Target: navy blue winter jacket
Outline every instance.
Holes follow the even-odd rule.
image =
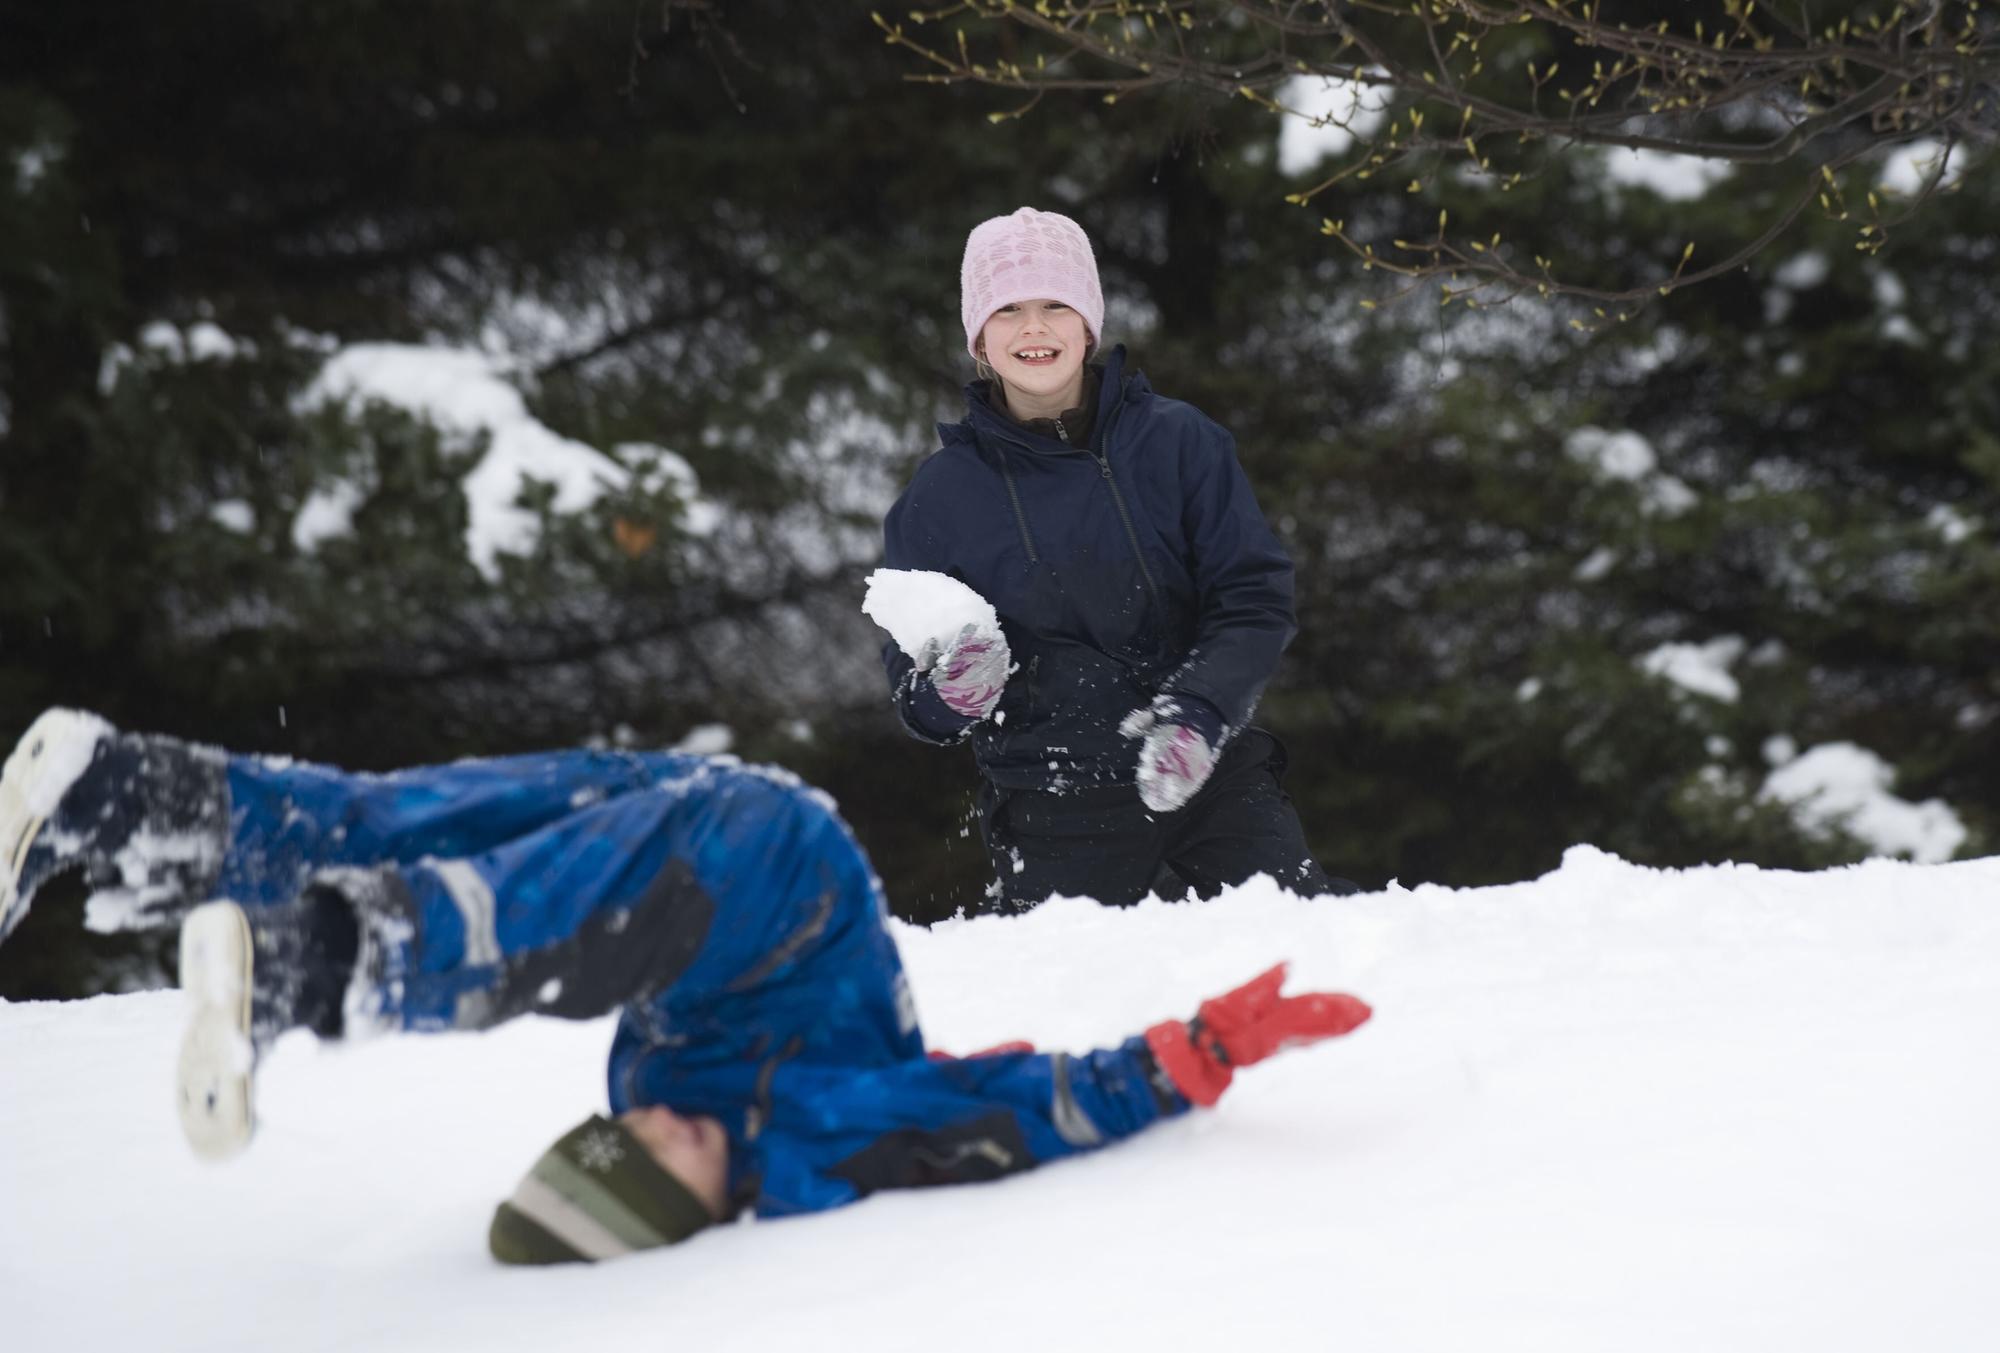
[[[984,381],[967,386],[967,417],[939,427],[943,446],[923,463],[885,521],[885,566],[944,573],[963,582],[994,604],[1016,666],[994,714],[975,724],[951,712],[907,655],[891,642],[882,650],[899,716],[913,736],[941,745],[971,737],[981,774],[997,785],[1046,789],[1134,780],[1137,744],[1119,733],[1120,721],[1164,692],[1183,697],[1196,727],[1224,739],[1243,728],[1295,630],[1292,564],[1263,517],[1225,430],[1194,407],[1154,393],[1142,373],[1124,373],[1125,349],[1117,346],[1105,359],[1090,444],[1080,448],[1030,430],[991,407]]]

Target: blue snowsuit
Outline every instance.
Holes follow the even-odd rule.
[[[1031,430],[992,408],[981,382],[968,387],[965,420],[939,426],[942,448],[924,462],[885,520],[884,562],[888,568],[934,571],[959,579],[994,605],[1016,666],[993,716],[976,724],[952,712],[893,641],[882,650],[896,706],[905,727],[922,740],[946,745],[970,735],[981,774],[995,785],[1041,790],[1134,782],[1138,745],[1118,732],[1121,720],[1165,692],[1220,716],[1200,730],[1215,744],[1244,729],[1294,630],[1292,562],[1264,520],[1226,430],[1189,404],[1157,395],[1142,373],[1125,374],[1122,345],[1105,357],[1089,445],[1082,447]]]
[[[829,799],[785,772],[686,755],[572,751],[457,763],[375,776],[248,756],[228,761],[232,837],[216,892],[249,905],[281,905],[316,883],[366,881],[397,904],[389,923],[379,1014],[404,1030],[480,1029],[525,1012],[584,1018],[622,1008],[608,1068],[612,1112],[650,1104],[718,1118],[731,1138],[731,1196],[763,1216],[823,1210],[883,1189],[990,1179],[1117,1140],[1189,1107],[1138,1039],[1085,1055],[1013,1053],[959,1060],[927,1057],[876,876]]]

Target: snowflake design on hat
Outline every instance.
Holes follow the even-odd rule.
[[[617,1134],[608,1130],[598,1130],[590,1133],[580,1140],[577,1149],[578,1162],[583,1168],[599,1173],[608,1173],[625,1155],[625,1149]]]

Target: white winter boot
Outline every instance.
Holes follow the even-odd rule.
[[[179,979],[191,1005],[177,1070],[178,1109],[186,1138],[199,1156],[222,1160],[246,1148],[255,1129],[253,1081],[257,1061],[281,1032],[302,1027],[324,1038],[341,1037],[347,1028],[346,1006],[357,989],[369,989],[380,946],[363,941],[362,923],[352,903],[335,887],[315,886],[289,905],[247,909],[230,900],[209,902],[191,911],[180,930]]]
[[[178,1106],[183,1132],[196,1154],[208,1159],[226,1159],[246,1148],[253,1132],[252,1082],[257,1052],[252,1040],[252,987],[254,947],[246,912],[234,902],[216,901],[194,908],[183,924],[180,937],[179,982],[192,1004],[177,1068]]]

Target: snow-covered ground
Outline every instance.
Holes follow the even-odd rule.
[[[1476,891],[1428,887],[1305,903],[1258,881],[1214,902],[1109,910],[1061,899],[1028,916],[898,930],[933,1045],[964,1050],[1016,1035],[1071,1048],[1111,1041],[1290,957],[1295,986],[1352,989],[1378,1009],[1363,1031],[1244,1072],[1222,1103],[1104,1152],[993,1185],[881,1196],[835,1214],[722,1228],[680,1247],[591,1269],[503,1271],[483,1251],[489,1211],[552,1137],[601,1103],[608,1025],[526,1021],[489,1035],[395,1039],[338,1050],[294,1034],[275,1049],[261,1081],[263,1132],[245,1159],[204,1167],[182,1149],[167,1088],[182,1008],[174,992],[0,1008],[0,1349],[10,1350],[219,1350],[1048,1349],[1575,1351],[1983,1350],[1994,1347],[2000,1314],[2000,859],[1925,866],[1882,861],[1811,876],[1735,867],[1659,873],[1580,847],[1545,879]]]

